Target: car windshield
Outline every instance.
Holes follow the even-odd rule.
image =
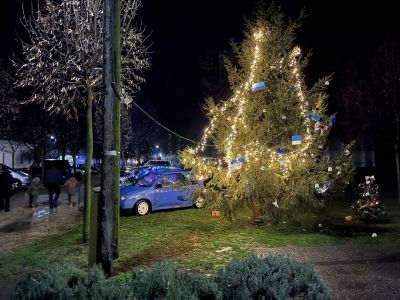
[[[139,179],[136,184],[139,186],[144,187],[150,187],[153,183],[159,176],[159,175],[151,173]]]

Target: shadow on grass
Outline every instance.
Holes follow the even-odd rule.
[[[195,244],[181,243],[177,244],[171,243],[148,248],[143,250],[142,252],[131,255],[131,256],[120,261],[114,269],[114,274],[123,273],[130,271],[135,267],[144,265],[147,266],[153,265],[171,259],[175,260],[176,258],[192,252],[195,248]]]

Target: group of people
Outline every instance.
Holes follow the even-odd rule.
[[[64,181],[62,172],[53,165],[47,172],[46,170],[42,185],[41,181],[39,177],[34,177],[26,192],[29,197],[29,207],[34,209],[38,206],[37,200],[42,191],[44,185],[48,189],[50,211],[52,212],[56,211],[61,190],[61,186],[65,187],[68,197],[68,204],[71,206],[78,204],[73,201],[73,197],[76,193],[79,187],[79,181],[73,176],[71,176]],[[10,198],[12,194],[12,186],[14,179],[6,168],[2,168],[0,171],[0,210],[4,209],[7,213],[10,209]]]

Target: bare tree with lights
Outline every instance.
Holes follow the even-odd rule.
[[[103,0],[64,0],[60,1],[46,0],[37,13],[28,16],[24,13],[21,21],[29,34],[29,40],[21,40],[23,53],[21,59],[13,58],[14,66],[18,68],[17,74],[20,78],[18,82],[18,87],[29,87],[34,89],[31,98],[27,101],[41,104],[52,114],[60,113],[69,118],[76,118],[85,109],[86,125],[86,159],[85,182],[85,223],[88,224],[89,216],[89,205],[91,197],[91,164],[93,152],[93,132],[92,115],[93,105],[98,101],[102,83],[103,43],[102,37],[103,31]],[[135,25],[134,20],[140,0],[123,0],[122,5],[121,27],[122,45],[122,68],[121,77],[124,90],[124,98],[128,104],[132,99],[133,94],[139,90],[139,84],[143,82],[142,70],[148,66],[147,50],[143,43],[144,38],[142,30]],[[84,240],[87,240],[87,225],[85,226]]]
[[[380,116],[384,137],[388,137],[387,141],[394,152],[394,156],[396,167],[398,198],[398,204],[400,207],[400,86],[399,82],[400,78],[400,44],[398,39],[393,38],[389,38],[382,43],[375,53],[371,68],[371,72],[369,81],[372,88],[371,94],[373,95]],[[389,132],[389,136],[385,135]]]
[[[12,167],[14,167],[15,161],[15,154],[18,149],[23,143],[20,133],[21,118],[20,103],[18,102],[16,93],[11,76],[7,70],[5,70],[0,60],[0,139],[4,140],[7,144],[12,156]]]
[[[325,201],[328,194],[344,188],[348,182],[353,169],[349,145],[335,161],[326,153],[325,148],[330,127],[334,122],[336,116],[326,116],[326,89],[329,84],[330,76],[317,81],[310,89],[305,85],[303,71],[307,64],[308,58],[302,56],[300,48],[293,44],[296,29],[300,26],[300,20],[293,22],[285,22],[283,13],[275,6],[257,8],[253,19],[248,20],[243,42],[239,44],[232,44],[235,59],[225,61],[232,95],[228,100],[219,103],[210,98],[205,105],[210,122],[199,145],[195,148],[188,148],[180,154],[184,165],[209,178],[205,191],[199,190],[209,203],[222,208],[232,217],[237,208],[246,204],[253,209],[253,218],[257,221],[259,212],[268,214],[273,222],[285,216],[290,218],[295,210],[321,206]],[[209,143],[215,148],[220,158],[212,163],[202,157]]]

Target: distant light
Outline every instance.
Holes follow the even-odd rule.
[[[55,136],[51,135],[50,138],[51,139],[53,139],[51,140],[55,139]]]

